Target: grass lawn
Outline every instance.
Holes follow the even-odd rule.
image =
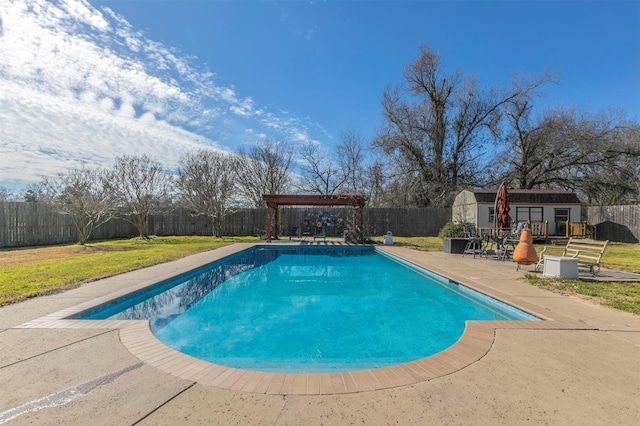
[[[236,242],[249,242],[258,241],[257,237],[192,237],[158,237],[151,240],[130,239],[88,243],[86,246],[72,245],[0,250],[0,305],[14,303],[31,297],[58,292],[76,287],[83,283],[168,261]],[[564,294],[573,295],[632,313],[640,314],[640,283],[587,282],[557,278],[546,278],[527,273],[526,278],[531,284]],[[610,243],[603,257],[603,265],[608,268],[634,272],[640,272],[640,244]],[[394,244],[422,251],[443,251],[443,240],[437,237],[394,237]],[[545,254],[560,255],[564,247],[549,245]],[[374,237],[372,241],[382,244],[384,237]],[[536,245],[538,253],[542,251],[542,245]]]
[[[135,239],[92,242],[82,246],[76,244],[70,245],[40,247],[34,248],[0,250],[0,305],[14,303],[31,297],[58,292],[76,287],[83,283],[172,260],[237,242],[259,241],[256,237],[226,237],[220,238],[195,236],[193,237],[159,237],[148,240]]]
[[[414,249],[424,251],[444,251],[444,243],[442,239],[438,237],[403,237],[393,236],[393,244]],[[383,244],[383,237],[372,237],[371,240],[379,244]]]
[[[530,284],[538,286],[549,290],[558,293],[575,296],[603,305],[629,312],[636,314],[640,314],[640,283],[597,282],[574,280],[557,277],[550,278],[532,274],[525,275]]]

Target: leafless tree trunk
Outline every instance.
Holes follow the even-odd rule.
[[[321,146],[316,142],[307,142],[301,146],[300,152],[302,163],[300,167],[301,171],[300,181],[297,186],[301,192],[310,193],[314,193],[322,195],[331,195],[339,193],[347,178],[340,168],[333,164],[331,156],[323,150]]]
[[[58,211],[71,217],[77,231],[79,244],[84,245],[89,239],[93,230],[113,217],[115,210],[115,199],[108,188],[106,171],[97,169],[75,169],[64,173],[60,173],[56,177],[44,180],[43,185],[47,201],[51,203]]]
[[[284,142],[278,142],[271,140],[267,140],[252,145],[247,149],[239,149],[240,162],[238,166],[237,179],[239,191],[246,203],[254,207],[264,207],[263,194],[271,194],[286,193],[291,187],[290,169],[293,156],[293,150],[290,145]]]
[[[222,235],[221,225],[224,218],[231,210],[231,204],[236,194],[236,176],[238,165],[238,160],[236,156],[211,150],[201,150],[185,155],[180,161],[179,167],[177,172],[178,178],[176,183],[182,203],[197,214],[206,216],[211,220],[212,228],[212,234],[218,237]]]
[[[364,193],[369,197],[368,204],[371,207],[378,207],[384,205],[388,205],[385,201],[386,188],[387,182],[387,175],[385,171],[386,169],[382,161],[376,160],[365,170],[365,176],[366,186]]]
[[[130,221],[135,226],[142,238],[149,238],[149,219],[150,215],[169,208],[171,200],[172,181],[170,175],[164,171],[159,163],[146,155],[140,156],[123,156],[116,159],[115,165],[109,176],[109,188],[117,199],[120,207],[124,209],[125,219]]]
[[[366,144],[360,132],[353,129],[349,129],[341,134],[341,142],[336,149],[336,155],[341,172],[344,177],[343,192],[354,193],[366,193],[369,186],[367,172],[368,165],[367,163],[368,157],[366,154]]]

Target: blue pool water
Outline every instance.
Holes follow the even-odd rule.
[[[79,315],[83,319],[148,319],[157,338],[169,346],[200,359],[232,367],[266,371],[295,372],[322,372],[376,368],[419,359],[439,352],[454,344],[463,333],[466,320],[537,320],[534,316],[369,247],[321,247],[257,247],[174,279]]]

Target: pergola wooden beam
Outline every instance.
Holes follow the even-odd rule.
[[[362,211],[366,204],[368,197],[364,195],[348,195],[344,194],[338,195],[293,195],[271,194],[263,194],[262,197],[265,202],[267,207],[266,226],[267,242],[271,242],[271,209],[275,209],[275,232],[277,237],[279,231],[279,207],[283,205],[288,206],[349,206],[353,207],[353,211],[352,224],[355,229],[356,225],[356,211],[359,211],[359,224],[361,229],[363,225],[363,213]]]

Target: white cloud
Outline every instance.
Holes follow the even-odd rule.
[[[69,15],[73,16],[78,20],[87,24],[101,31],[105,31],[109,29],[109,25],[105,19],[95,9],[91,8],[87,2],[83,0],[81,1],[65,0],[61,2],[61,6]]]
[[[252,98],[239,96],[234,87],[223,87],[215,84],[211,70],[199,70],[194,64],[197,58],[181,54],[171,47],[151,40],[108,8],[96,9],[85,0],[15,0],[0,3],[0,59],[0,124],[0,185],[10,182],[30,183],[59,171],[81,166],[108,165],[119,155],[149,154],[172,168],[181,153],[206,145],[222,148],[217,144],[228,140],[240,143],[276,130],[278,134],[296,141],[304,140],[307,134],[287,113],[276,114],[256,106]]]
[[[170,167],[175,164],[175,160],[183,153],[212,143],[204,138],[162,121],[155,120],[152,114],[148,113],[136,120],[132,118],[135,112],[130,104],[123,103],[119,109],[114,109],[111,99],[103,99],[99,104],[48,96],[34,91],[26,93],[24,88],[14,85],[7,85],[0,96],[0,122],[5,123],[1,135],[0,153],[2,177],[28,182],[71,168],[110,165],[115,157],[126,154],[137,155],[148,153]]]

